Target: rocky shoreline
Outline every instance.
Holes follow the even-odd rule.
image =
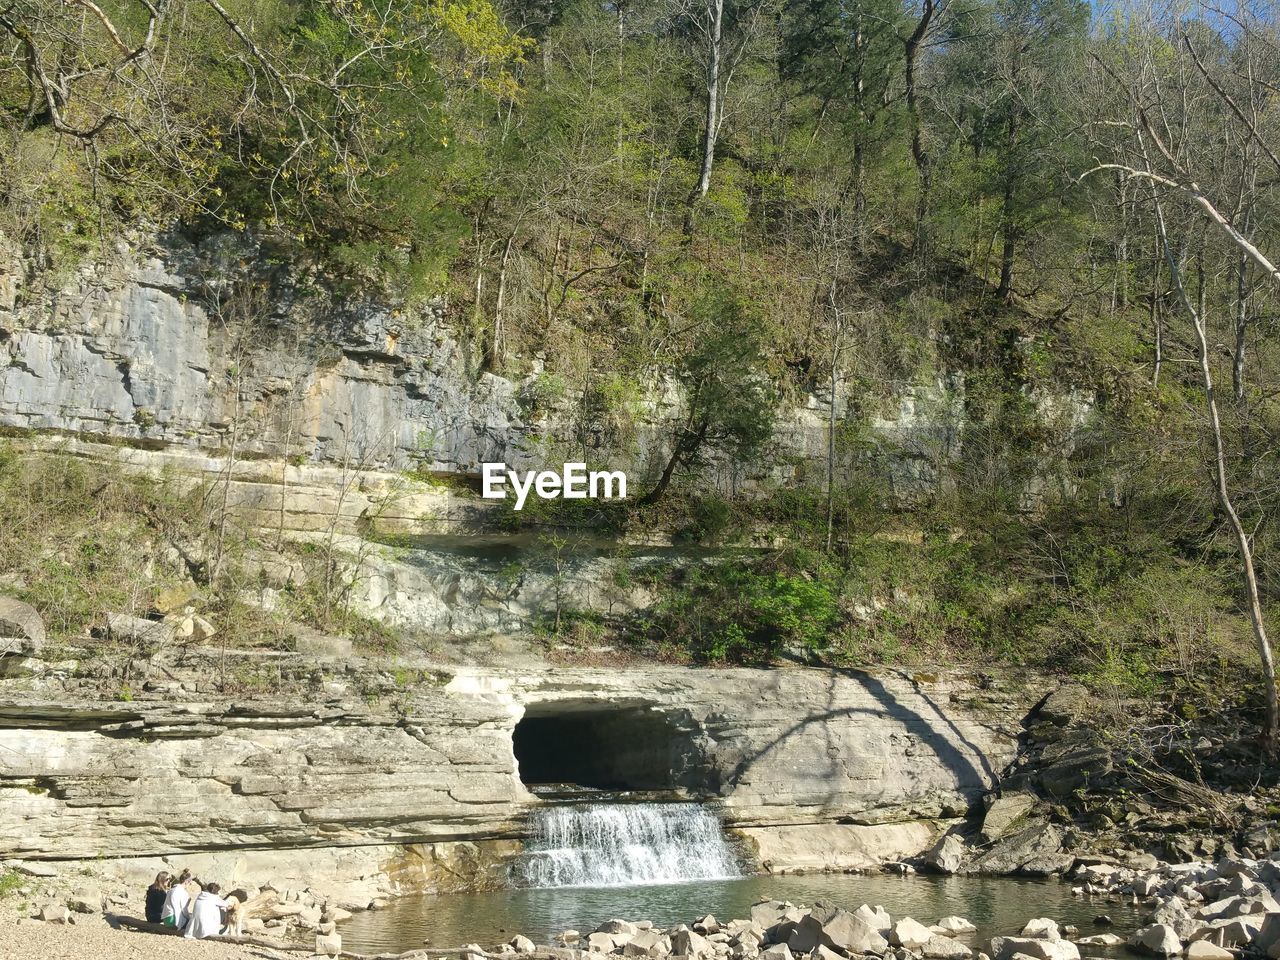
[[[522,934],[490,948],[473,942],[453,949],[430,946],[394,956],[470,960],[516,955],[537,960],[575,960],[611,956],[647,960],[835,960],[874,956],[887,960],[1080,960],[1082,946],[1091,954],[1121,948],[1165,960],[1230,960],[1252,956],[1280,959],[1280,853],[1260,859],[1241,857],[1137,867],[1105,862],[1079,862],[1070,873],[1071,894],[1099,903],[1093,932],[1046,917],[1031,918],[1020,931],[977,940],[977,925],[956,914],[927,925],[909,916],[894,917],[884,906],[864,904],[852,910],[820,900],[808,907],[774,899],[757,902],[747,917],[721,922],[709,915],[666,928],[649,921],[608,920],[588,933],[565,929],[548,946]],[[110,951],[76,952],[75,944],[95,940],[85,929],[173,935],[171,931],[131,918],[141,899],[122,889],[105,895],[84,889],[67,895],[63,884],[37,876],[42,865],[34,864],[17,894],[25,906],[0,909],[0,930],[9,926],[16,940],[0,932],[0,943],[42,941],[49,946],[21,956],[94,957],[98,960],[137,954]],[[260,956],[362,957],[342,950],[341,924],[351,913],[304,890],[278,890],[268,884],[260,889],[235,891],[245,901],[244,937],[219,937],[220,956],[243,956],[239,949],[251,944]],[[1104,904],[1121,900],[1148,908],[1147,922],[1127,938],[1110,931]],[[149,943],[147,956],[169,956],[159,947],[153,953]],[[0,959],[20,956],[2,947]]]

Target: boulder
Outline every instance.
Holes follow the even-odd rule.
[[[1235,857],[1224,857],[1216,864],[1216,870],[1220,878],[1230,878],[1252,873],[1258,868],[1258,862],[1251,859]]]
[[[1262,918],[1250,917],[1251,921],[1260,921],[1256,930],[1250,938],[1256,950],[1269,953],[1280,941],[1280,914],[1269,914]],[[1233,942],[1229,942],[1224,939],[1218,939],[1219,945],[1233,945]]]
[[[995,845],[969,864],[970,868],[980,873],[995,874],[1024,873],[1041,875],[1068,868],[1074,860],[1073,856],[1061,852],[1063,837],[1061,828],[1039,819],[1032,819],[1026,827],[997,841]]]
[[[918,950],[935,935],[927,927],[910,917],[905,917],[893,924],[889,940],[893,945],[903,947],[909,950]]]
[[[1077,945],[1110,947],[1120,945],[1124,943],[1124,939],[1116,934],[1106,933],[1083,937],[1075,941]]]
[[[1261,914],[1280,913],[1280,905],[1267,893],[1257,896],[1236,896],[1214,902],[1200,907],[1196,912],[1196,916],[1209,920],[1243,917],[1252,914]]]
[[[1157,874],[1150,874],[1133,879],[1132,888],[1135,895],[1139,897],[1147,897],[1152,895],[1163,886],[1163,879]]]
[[[960,871],[963,865],[967,851],[964,841],[957,835],[953,833],[948,833],[938,840],[925,856],[924,863],[929,870],[944,874],[954,874]]]
[[[1057,940],[1062,937],[1056,921],[1049,918],[1035,918],[1027,923],[1021,932],[1021,936],[1039,939]]]
[[[1230,951],[1204,940],[1198,940],[1191,943],[1187,946],[1185,954],[1187,960],[1234,960],[1234,954]]]
[[[335,957],[339,955],[342,951],[342,939],[340,934],[334,933],[324,935],[320,935],[315,938],[315,951],[316,955]]]
[[[671,952],[677,955],[692,957],[702,957],[715,952],[713,947],[706,938],[696,932],[687,929],[683,929],[676,932],[671,939]]]
[[[994,960],[1012,960],[1016,955],[1021,954],[1034,960],[1080,960],[1079,949],[1068,940],[1053,940],[1017,937],[994,937],[991,942],[991,955]]]
[[[757,943],[762,942],[765,936],[764,929],[749,920],[734,920],[721,929],[730,936],[730,943],[738,942],[742,937],[747,936],[754,938]]]
[[[933,935],[920,949],[921,955],[932,960],[960,960],[972,956],[972,951],[963,944],[947,936]]]
[[[1031,811],[1038,801],[1033,794],[1022,792],[1010,792],[994,800],[986,812],[980,832],[983,839],[990,842],[995,841],[1009,833],[1011,829]]]
[[[508,942],[517,954],[531,954],[535,952],[537,948],[535,943],[530,939],[522,935],[518,935]]]
[[[811,915],[807,915],[798,922],[792,925],[785,941],[793,955],[803,955],[811,952],[822,942],[823,928],[821,923]]]
[[[692,927],[694,931],[707,935],[715,934],[720,932],[720,926],[714,915],[707,915],[696,920]]]
[[[50,903],[43,906],[39,911],[38,918],[43,921],[53,923],[67,923],[69,919],[69,911],[64,905]]]
[[[888,944],[877,929],[865,920],[838,907],[820,901],[794,925],[787,939],[787,944],[793,953],[809,953],[820,945],[851,955],[867,953],[881,953],[888,949]]]
[[[638,931],[636,925],[627,921],[619,919],[611,919],[600,924],[595,931],[597,933],[618,934],[622,933],[633,935]]]
[[[873,907],[863,904],[853,912],[854,916],[863,920],[879,931],[882,935],[886,935],[892,928],[892,919],[890,915],[882,906],[878,905]]]
[[[976,931],[976,926],[965,918],[953,915],[942,918],[932,928],[944,934],[953,936],[959,934],[971,933]]]
[[[878,928],[853,914],[842,910],[823,925],[821,943],[831,948],[851,956],[861,954],[882,954],[888,950],[889,944]]]
[[[1163,923],[1157,923],[1138,930],[1130,940],[1130,946],[1136,950],[1161,957],[1169,957],[1181,954],[1183,947],[1181,939],[1173,927]]]
[[[84,914],[99,913],[102,909],[102,894],[90,891],[76,891],[66,902],[67,907],[74,912]]]
[[[654,930],[638,930],[633,937],[623,945],[623,955],[656,958],[664,957],[671,953],[670,942],[661,934]]]
[[[192,630],[191,634],[192,638],[198,642],[207,641],[216,635],[217,631],[211,622],[203,616],[196,615],[191,618]]]
[[[42,618],[36,609],[29,604],[4,596],[0,596],[0,639],[16,639],[23,642],[23,649],[27,652],[33,652],[45,644],[46,633]],[[0,642],[0,653],[7,652],[4,644]]]
[[[759,957],[763,960],[793,960],[793,955],[785,942],[768,947],[760,952]]]
[[[780,921],[790,905],[781,901],[767,900],[756,904],[751,909],[751,921],[763,928],[771,927]]]
[[[1061,743],[1062,748],[1052,761],[1042,766],[1039,771],[1040,784],[1052,797],[1061,800],[1069,799],[1074,791],[1087,785],[1096,785],[1114,770],[1114,759],[1109,748],[1093,743],[1091,734],[1083,733],[1073,749],[1069,749],[1067,743]]]
[[[109,639],[118,642],[156,646],[165,645],[173,640],[174,628],[173,624],[155,621],[120,613],[107,613],[107,631]]]
[[[1207,928],[1203,928],[1194,935],[1192,939],[1208,939],[1223,947],[1232,947],[1250,944],[1258,951],[1273,955],[1277,950],[1278,945],[1275,941],[1268,944],[1261,934],[1266,921],[1260,916],[1255,915],[1245,918],[1237,918],[1215,922]]]
[[[614,935],[608,933],[598,932],[593,932],[587,936],[587,951],[597,953],[611,953],[616,946],[615,942]]]
[[[1044,701],[1034,715],[1035,723],[1044,722],[1060,727],[1070,726],[1080,719],[1093,716],[1096,711],[1096,699],[1085,685],[1074,683],[1068,683],[1053,691]]]

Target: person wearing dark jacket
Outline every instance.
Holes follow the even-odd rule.
[[[160,923],[169,889],[172,885],[172,878],[168,872],[163,871],[158,873],[152,885],[147,888],[146,895],[145,913],[147,921],[153,923]]]

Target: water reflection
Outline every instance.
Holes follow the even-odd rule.
[[[1033,917],[1047,916],[1080,927],[1081,936],[1101,931],[1092,924],[1098,914],[1110,914],[1116,925],[1107,929],[1125,936],[1141,923],[1140,910],[1124,903],[1073,897],[1066,883],[1001,878],[900,876],[870,874],[740,878],[730,880],[604,888],[518,889],[479,894],[461,894],[404,898],[379,911],[357,915],[341,927],[345,948],[356,952],[405,951],[421,947],[427,941],[440,948],[474,942],[490,947],[521,933],[544,945],[566,928],[588,933],[605,920],[616,917],[632,920],[649,919],[664,927],[710,913],[723,920],[749,916],[751,904],[768,897],[809,905],[821,898],[852,910],[862,903],[881,904],[896,918],[908,915],[928,924],[950,914],[965,916],[979,928],[965,942],[983,947],[991,936],[1018,932]],[[1083,956],[1106,956],[1100,948],[1080,948]]]

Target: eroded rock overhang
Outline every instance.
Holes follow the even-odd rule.
[[[451,670],[443,675],[425,668],[399,670],[430,681],[411,683],[394,695],[248,696],[231,701],[184,693],[125,703],[56,697],[51,690],[0,693],[0,857],[53,858],[154,856],[194,850],[281,849],[517,839],[526,834],[528,809],[542,802],[521,779],[517,734],[528,777],[549,779],[563,772],[589,786],[668,790],[716,804],[728,825],[742,830],[888,824],[962,816],[1015,757],[1022,719],[1041,693],[1020,679],[994,680],[961,672],[699,669],[657,667],[626,669]],[[566,751],[607,750],[609,757],[560,756],[538,737],[557,737]]]

